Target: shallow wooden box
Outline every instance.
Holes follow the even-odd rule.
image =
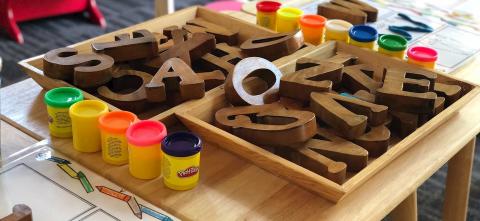
[[[217,24],[233,30],[234,29],[239,31],[238,40],[239,44],[252,37],[257,36],[272,34],[272,31],[238,19],[228,15],[217,12],[199,6],[184,9],[171,14],[149,20],[139,24],[135,25],[113,32],[109,33],[69,46],[77,49],[81,53],[92,53],[91,43],[96,42],[106,42],[113,41],[115,35],[122,33],[130,33],[135,30],[146,29],[155,32],[161,32],[163,28],[174,25],[181,27],[188,21],[195,18],[202,18],[210,22]],[[19,64],[24,71],[41,86],[47,90],[57,87],[66,86],[73,86],[67,82],[46,77],[43,73],[43,54],[19,62]],[[137,115],[142,119],[147,119],[157,115],[165,111],[170,111],[174,106],[167,104],[151,104],[153,105]],[[307,46],[290,55],[277,60],[281,63],[286,63],[290,57],[296,57],[314,50],[314,46]],[[83,91],[86,99],[93,99],[102,100],[96,94]],[[110,110],[118,110],[118,108],[109,103]],[[209,94],[207,91],[206,96]]]
[[[480,88],[473,85],[437,72],[438,76],[437,82],[460,84],[463,90],[463,97],[402,140],[398,139],[391,144],[388,151],[378,158],[369,161],[369,165],[358,173],[348,175],[347,181],[340,185],[251,143],[245,140],[218,128],[213,125],[215,112],[223,107],[230,106],[224,95],[224,91],[222,87],[212,90],[208,97],[184,110],[176,113],[177,117],[191,130],[201,135],[204,139],[241,156],[259,166],[267,170],[320,195],[332,201],[337,202],[368,180],[372,176],[379,171],[429,133],[456,113],[458,109],[469,101],[480,92]],[[336,51],[348,52],[359,57],[359,63],[366,63],[374,66],[377,74],[387,67],[396,67],[411,70],[418,69],[418,66],[414,66],[398,59],[388,57],[372,51],[341,43],[327,42],[305,56],[311,58],[327,58],[333,56]],[[297,58],[285,64],[275,63],[284,73],[289,73],[294,71]]]

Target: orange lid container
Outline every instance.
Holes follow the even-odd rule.
[[[126,111],[113,111],[102,115],[99,119],[99,128],[104,131],[112,133],[125,133],[131,124],[138,120],[136,115],[130,112]]]

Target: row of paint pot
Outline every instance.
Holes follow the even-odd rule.
[[[281,8],[281,3],[273,1],[261,1],[256,4],[257,12],[257,24],[275,31],[282,33],[294,32],[301,28],[305,41],[315,45],[322,43],[325,28],[325,23],[327,19],[322,16],[316,15],[304,15],[303,11],[300,9],[292,7],[285,7]]]
[[[420,46],[411,47],[407,50],[408,41],[400,35],[388,34],[379,35],[376,29],[367,25],[358,25],[355,26],[343,24],[344,29],[336,29],[337,37],[339,38],[329,38],[332,40],[339,40],[355,46],[376,50],[376,44],[378,44],[378,52],[389,56],[396,57],[403,60],[407,53],[407,62],[419,65],[429,69],[434,69],[437,58],[438,60],[438,55],[437,51],[431,48]],[[337,20],[338,24],[345,23],[345,21]]]
[[[73,146],[78,152],[91,153],[101,151],[103,159],[106,163],[117,165],[129,164],[129,170],[132,176],[141,179],[154,179],[163,174],[164,185],[175,190],[184,190],[194,188],[198,182],[199,176],[200,153],[202,142],[200,138],[191,132],[177,132],[167,135],[167,128],[160,121],[146,120],[139,120],[135,114],[127,111],[108,111],[108,107],[104,102],[96,100],[83,100],[83,94],[79,89],[68,87],[60,87],[48,91],[44,97],[49,117],[49,128],[52,136],[64,138],[73,137]]]
[[[318,45],[324,41],[332,40],[341,41],[360,47],[367,48],[374,50],[378,42],[378,52],[397,58],[404,59],[407,48],[407,41],[403,36],[386,34],[379,37],[377,30],[371,26],[363,25],[354,26],[350,23],[346,21],[337,19],[328,20],[324,17],[319,15],[305,15],[301,9],[290,7],[282,7],[281,3],[273,1],[261,1],[256,4],[257,12],[257,24],[264,27],[280,32],[294,32],[301,29],[305,41],[314,45]],[[433,49],[425,47],[412,47],[407,51],[408,58],[408,62],[420,65],[430,69],[434,69],[437,58],[437,52]]]

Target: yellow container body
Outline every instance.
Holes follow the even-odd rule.
[[[101,130],[102,150],[102,156],[104,161],[110,164],[117,165],[123,165],[128,163],[128,143],[125,134],[113,133]]]
[[[304,39],[304,41],[312,44],[315,45],[321,44],[323,42],[323,38],[325,30],[325,28],[323,27],[319,28],[315,28],[307,26],[301,26],[302,31]]]
[[[298,20],[299,19],[294,20],[290,19],[282,19],[278,17],[277,16],[276,25],[276,31],[280,33],[285,33],[294,32],[298,30],[299,29]]]
[[[338,41],[342,41],[346,43],[349,43],[349,35],[348,30],[343,32],[334,31],[327,29],[325,29],[325,41],[334,40]]]
[[[54,107],[47,105],[48,121],[49,128],[50,134],[56,137],[65,138],[72,137],[72,126],[71,119],[69,115],[69,108],[62,108]]]
[[[89,153],[93,152],[97,152],[101,150],[101,141],[100,130],[98,127],[98,119],[101,114],[96,117],[81,117],[74,115],[70,115],[72,122],[73,145],[76,150],[80,152],[85,152]],[[103,112],[102,114],[109,112],[107,111]]]
[[[378,47],[378,51],[383,54],[394,57],[396,57],[403,60],[405,56],[406,50],[398,51],[393,51],[385,49],[381,47]]]
[[[197,185],[199,178],[200,173],[199,169],[200,163],[200,152],[199,152],[191,156],[185,157],[176,157],[163,153],[162,166],[162,172],[164,183],[169,188],[176,190],[187,190],[193,188]]]
[[[360,42],[355,40],[351,38],[349,40],[349,44],[359,47],[371,49],[373,50],[375,45],[375,41],[367,42]]]
[[[161,175],[161,159],[162,155],[160,147],[160,143],[148,146],[137,146],[130,143],[128,144],[129,162],[129,170],[132,176],[141,179],[153,179]]]
[[[256,24],[269,29],[274,30],[276,29],[276,12],[262,12],[258,11],[256,15]]]
[[[434,61],[430,62],[426,62],[418,61],[410,58],[406,61],[409,63],[419,65],[424,67],[428,69],[433,69],[431,70],[435,69],[435,64],[436,62]]]

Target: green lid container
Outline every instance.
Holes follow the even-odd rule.
[[[379,37],[378,42],[379,47],[383,48],[387,50],[394,51],[402,51],[406,49],[407,47],[407,43],[408,41],[403,37],[398,35],[386,34]]]
[[[53,107],[62,108],[67,108],[74,104],[75,103],[84,99],[83,94],[79,89],[71,87],[58,87],[60,88],[55,88],[50,90],[45,94],[44,98],[44,102],[48,105]]]

